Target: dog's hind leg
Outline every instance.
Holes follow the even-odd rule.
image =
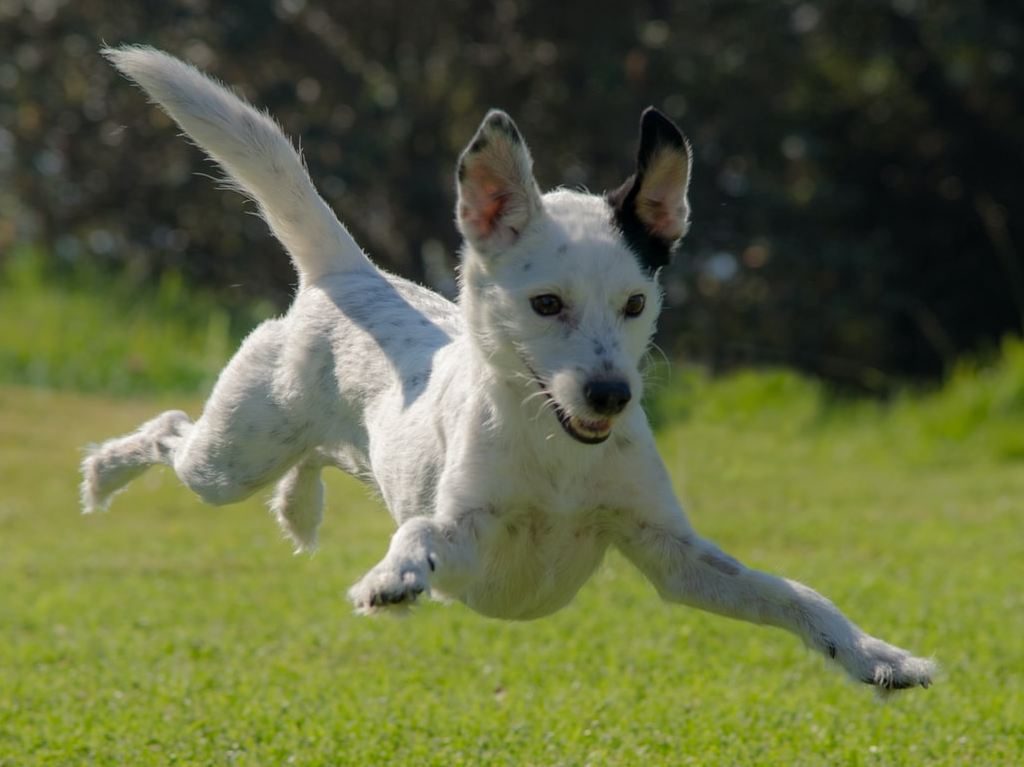
[[[83,462],[82,503],[86,512],[106,507],[111,495],[152,465],[162,463],[171,466],[181,481],[206,502],[217,506],[240,501],[281,476],[293,466],[318,442],[317,432],[323,418],[316,415],[302,391],[281,372],[281,358],[284,341],[282,320],[268,320],[254,330],[222,373],[200,417],[194,425],[182,411],[169,411],[146,423],[132,434],[110,440],[92,448]]]
[[[80,489],[83,512],[88,513],[106,508],[114,494],[125,487],[129,482],[157,463],[172,465],[175,450],[193,427],[191,419],[183,411],[167,411],[144,424],[131,434],[108,440],[98,445],[91,446],[81,466],[83,478]]]
[[[316,546],[317,532],[322,519],[324,500],[324,486],[321,478],[322,464],[318,458],[310,457],[305,459],[288,471],[278,482],[270,506],[283,532],[296,546],[296,553],[313,550]]]

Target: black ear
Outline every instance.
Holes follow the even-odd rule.
[[[689,227],[689,205],[687,199],[692,153],[688,140],[670,119],[653,107],[648,107],[642,114],[640,126],[640,142],[635,173],[620,187],[606,196],[614,211],[615,220],[627,242],[647,268],[655,270],[669,263],[673,251]]]

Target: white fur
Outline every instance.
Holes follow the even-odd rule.
[[[842,666],[851,676],[886,690],[930,683],[934,664],[865,634],[825,598],[801,584],[747,568],[695,533],[677,501],[642,409],[640,365],[653,333],[660,302],[659,288],[624,242],[604,198],[562,190],[532,198],[532,178],[501,176],[522,195],[511,220],[461,210],[475,234],[464,250],[459,304],[377,269],[367,260],[312,187],[297,153],[272,121],[187,65],[152,49],[129,48],[105,52],[119,69],[142,86],[254,198],[301,273],[300,289],[288,314],[258,326],[223,372],[200,418],[194,423],[181,411],[166,412],[129,435],[93,447],[83,463],[82,501],[86,512],[105,507],[113,493],[151,464],[164,463],[207,503],[231,504],[276,481],[272,507],[282,527],[301,550],[314,546],[323,502],[320,469],[332,465],[362,478],[380,493],[398,526],[384,559],[349,591],[361,613],[407,606],[423,591],[458,600],[484,615],[510,619],[536,619],[565,606],[599,565],[608,546],[616,547],[645,573],[665,599],[747,621],[782,627]],[[628,381],[633,397],[621,414],[606,417],[592,411],[582,390],[596,375]],[[601,444],[583,444],[571,437],[553,412],[555,402],[580,430],[605,419],[612,434]],[[497,142],[500,163],[529,169],[527,149],[506,141],[485,124],[481,132]],[[558,294],[567,307],[560,317],[538,317],[529,300],[541,293]],[[626,319],[622,304],[637,292],[648,300],[643,315]],[[465,200],[507,199],[466,188],[459,191]],[[481,242],[489,230],[501,241]]]

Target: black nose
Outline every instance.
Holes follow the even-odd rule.
[[[631,399],[631,392],[627,382],[616,380],[597,380],[586,383],[583,392],[588,405],[595,411],[604,415],[613,415],[621,412]]]

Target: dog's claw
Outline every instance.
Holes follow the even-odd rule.
[[[408,606],[412,605],[427,588],[426,577],[417,569],[407,569],[399,571],[377,566],[349,591],[349,596],[357,611],[364,614],[380,611],[387,608]]]
[[[849,669],[853,665],[860,666],[854,676],[864,683],[875,687],[879,694],[886,696],[897,691],[909,689],[919,686],[926,689],[931,685],[937,667],[933,660],[915,657],[908,652],[872,637],[865,637],[852,652],[848,651],[840,655],[839,661]]]

